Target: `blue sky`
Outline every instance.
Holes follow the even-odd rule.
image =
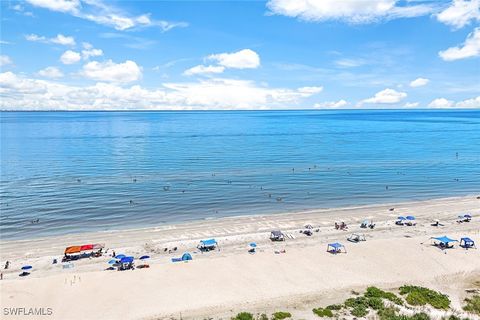
[[[186,1],[148,1],[28,0],[29,1],[1,1],[1,44],[0,105],[1,109],[34,110],[209,109],[358,108],[480,108],[480,0],[430,1],[360,0]]]

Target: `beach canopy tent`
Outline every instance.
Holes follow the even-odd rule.
[[[460,241],[460,246],[466,249],[471,248],[476,248],[475,243],[473,240],[468,237],[462,237]]]
[[[103,249],[106,246],[103,244],[86,244],[88,245],[75,246],[71,246],[66,248],[64,253],[69,255],[81,253],[83,251],[90,251]]]
[[[280,230],[273,230],[275,231],[271,231],[270,238],[273,241],[281,241],[285,240],[284,235]]]
[[[327,252],[333,253],[336,254],[341,252],[342,250],[343,249],[346,254],[346,250],[345,246],[340,243],[336,242],[337,243],[331,243],[327,245]]]
[[[209,239],[207,240],[201,240],[199,245],[196,247],[199,248],[200,250],[204,250],[207,251],[215,249],[215,248],[218,244],[216,240],[214,239]]]
[[[181,258],[171,258],[172,262],[176,262],[187,261],[193,260],[193,259],[190,253],[187,252],[183,254]]]
[[[183,254],[181,258],[182,261],[186,261],[193,260],[193,259],[190,253],[187,252]]]
[[[436,242],[433,244],[441,247],[444,248],[451,248],[454,246],[449,244],[453,242],[458,242],[458,240],[452,239],[446,236],[441,236],[443,237],[434,237],[430,238],[432,239]]]
[[[120,263],[124,264],[128,263],[132,263],[134,261],[134,257],[130,256],[126,257],[125,257],[121,259],[120,258]]]

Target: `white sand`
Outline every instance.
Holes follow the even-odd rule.
[[[480,241],[480,200],[473,196],[397,204],[323,210],[290,214],[228,218],[122,232],[104,232],[56,237],[38,240],[1,242],[1,263],[9,259],[12,263],[10,271],[4,273],[4,280],[0,282],[2,312],[4,307],[48,307],[53,309],[53,316],[43,316],[44,319],[111,319],[202,318],[212,316],[227,318],[235,312],[245,310],[270,312],[274,310],[298,309],[298,315],[308,320],[312,313],[303,312],[312,306],[321,306],[344,299],[352,289],[361,290],[369,285],[391,288],[407,283],[423,285],[449,293],[455,307],[459,307],[464,295],[464,289],[480,277],[480,251],[458,248],[442,251],[430,244],[429,237],[447,235],[456,239],[464,235]],[[127,255],[151,254],[150,269],[137,269],[133,271],[104,271],[110,256],[74,262],[75,268],[67,270],[51,263],[53,256],[60,259],[66,246],[98,242]],[[219,242],[221,250],[202,254],[193,249],[200,239],[215,237]],[[283,243],[271,243],[268,239],[269,231],[277,228],[296,237]],[[326,243],[340,241],[346,245],[348,253],[334,256],[326,252]],[[418,226],[410,227],[393,225],[397,215],[416,215]],[[368,241],[357,244],[346,242],[346,236],[353,232],[365,233]],[[181,255],[185,251],[192,252],[194,260],[187,263],[170,263],[172,257]],[[298,232],[307,222],[321,229],[311,237],[306,237]],[[34,265],[34,272],[28,277],[19,277],[19,267],[24,264]],[[360,222],[368,217],[378,224],[374,230],[359,229]],[[473,214],[475,219],[468,223],[456,223],[457,215],[466,212]],[[333,229],[334,221],[345,221],[350,227],[348,232]],[[247,244],[253,240],[260,246],[255,255],[247,254]],[[177,254],[163,253],[163,248],[179,247]],[[435,218],[445,225],[440,227],[429,226]],[[28,317],[1,316],[6,319],[27,319]],[[286,254],[274,254],[274,250],[286,249]]]

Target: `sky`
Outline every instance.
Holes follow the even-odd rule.
[[[480,0],[426,1],[418,0],[299,0],[237,1],[152,1],[42,0],[10,1],[2,0],[1,5],[0,110],[181,110],[254,109],[363,109],[386,108],[404,109],[421,108],[480,108]]]

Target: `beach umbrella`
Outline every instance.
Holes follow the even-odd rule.
[[[402,216],[400,216],[396,219],[401,220],[406,220],[406,218]]]
[[[32,266],[28,265],[24,266],[20,269],[24,270],[28,270],[32,269]]]
[[[117,260],[113,259],[111,260],[110,261],[109,259],[108,264],[113,264],[117,263]]]
[[[125,263],[129,263],[133,262],[134,258],[130,256],[129,257],[125,257],[121,259],[120,258],[120,263],[124,264]]]
[[[121,255],[116,255],[115,258],[118,259],[122,259],[126,257],[124,254],[119,254]]]
[[[143,260],[148,259],[151,257],[147,255],[143,255],[145,256],[142,256],[138,259]]]
[[[255,248],[257,247],[257,244],[254,242],[253,242],[249,244],[250,247]]]
[[[409,220],[415,220],[415,217],[413,216],[407,216],[406,219]]]
[[[473,217],[469,214],[465,214],[464,217],[465,218],[471,218]]]

